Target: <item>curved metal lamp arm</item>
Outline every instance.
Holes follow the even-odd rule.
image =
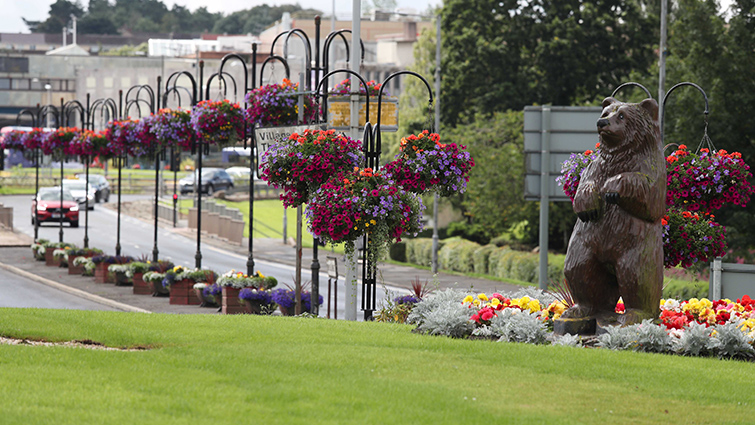
[[[367,100],[365,114],[365,121],[368,122],[369,120],[369,107],[370,107],[368,86],[366,81],[361,75],[354,71],[349,69],[338,69],[325,74],[318,84],[314,92],[318,94],[323,85],[331,75],[342,72],[348,73],[353,75],[358,78],[365,89]],[[327,87],[324,95],[321,96],[327,101]],[[318,98],[317,105],[319,110],[319,96]],[[327,118],[324,113],[324,118]]]
[[[646,93],[647,97],[652,99],[652,96],[650,92],[646,87],[641,84],[634,82],[628,82],[622,84],[615,89],[611,95],[611,97],[615,97],[618,92],[623,88],[625,87],[632,86],[638,87],[640,88]]]
[[[705,110],[703,111],[705,124],[706,128],[706,135],[707,133],[708,116],[710,112],[708,99],[707,95],[703,89],[695,83],[689,82],[682,82],[675,85],[667,91],[662,100],[661,113],[661,126],[660,130],[661,136],[661,141],[665,140],[664,139],[665,115],[666,107],[666,103],[672,92],[673,92],[678,88],[684,86],[691,86],[697,89],[703,96],[705,104]]]
[[[419,74],[413,71],[399,71],[390,75],[382,82],[381,87],[378,94],[378,106],[377,125],[379,126],[381,122],[381,114],[382,98],[383,92],[387,83],[392,79],[398,76],[403,75],[412,75],[420,79],[425,85],[427,89],[429,96],[429,104],[433,104],[433,93],[429,83],[426,79]]]
[[[260,87],[262,84],[262,77],[264,74],[265,66],[270,62],[278,61],[282,63],[285,69],[286,77],[288,79],[290,79],[290,68],[288,64],[286,59],[280,56],[272,55],[265,59],[262,64],[260,70]]]

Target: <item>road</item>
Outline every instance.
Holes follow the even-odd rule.
[[[153,224],[121,214],[121,230],[120,241],[122,254],[137,257],[145,256],[151,259],[153,246],[154,234]],[[114,254],[117,237],[117,212],[105,207],[101,204],[96,204],[94,210],[89,210],[89,246],[99,248],[110,254]],[[171,261],[177,265],[193,268],[195,264],[196,242],[174,232],[169,228],[159,228],[158,233],[158,243],[159,257]],[[201,250],[203,268],[209,268],[221,274],[232,269],[245,272],[247,257],[202,243]],[[34,227],[31,223],[31,196],[27,195],[6,196],[0,196],[0,202],[7,206],[14,207],[14,229],[31,236],[34,234]],[[274,276],[279,280],[279,286],[287,285],[293,287],[295,268],[291,266],[255,259],[255,268],[265,275]],[[64,241],[83,246],[84,234],[84,211],[80,211],[80,228],[71,228],[66,223],[63,227]],[[53,241],[59,241],[59,227],[57,223],[46,223],[39,227],[39,237]],[[345,314],[344,280],[340,278],[338,292],[338,317],[343,318]],[[328,277],[326,273],[320,273],[320,294],[326,296]],[[145,195],[122,195],[122,202],[149,198]],[[304,269],[302,273],[304,282],[309,280],[309,262],[305,261]],[[389,291],[405,293],[404,289],[389,287]],[[357,305],[361,305],[361,289],[358,293]],[[110,198],[111,203],[116,202],[117,197],[114,193]],[[379,301],[384,295],[380,289],[377,295]],[[357,317],[362,318],[362,313],[358,310]],[[321,315],[325,314],[325,308],[321,308]]]
[[[0,268],[0,307],[41,308],[86,310],[97,310],[118,311],[108,306],[84,299],[12,273]]]

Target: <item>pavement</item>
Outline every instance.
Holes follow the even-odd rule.
[[[118,287],[112,284],[96,284],[94,278],[68,274],[68,268],[48,267],[44,262],[35,260],[30,249],[32,237],[0,226],[0,268],[16,274],[122,311],[186,314],[217,314],[217,309],[191,306],[170,305],[167,299],[145,295],[134,295],[130,287]],[[412,281],[430,282],[430,288],[441,288],[456,287],[462,289],[472,288],[476,291],[488,293],[517,291],[520,287],[502,282],[447,273],[432,274],[429,270],[403,265],[380,263],[378,267],[378,284],[410,289]],[[294,266],[296,262],[296,248],[278,239],[255,238],[253,242],[254,258]],[[202,241],[206,244],[248,257],[248,239],[244,239],[240,246],[203,232]],[[341,283],[344,279],[345,263],[343,255],[334,253],[326,247],[320,247],[318,254],[321,271],[327,271],[326,257],[335,256]],[[313,256],[312,249],[305,247],[302,251],[303,279],[308,280]],[[196,241],[196,231],[187,227],[187,222],[183,219],[173,231],[192,241]],[[327,282],[321,282],[320,291],[327,290]],[[161,222],[161,227],[172,227],[171,223]]]

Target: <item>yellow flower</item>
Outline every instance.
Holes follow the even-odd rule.
[[[473,303],[475,306],[479,306],[480,304],[480,300],[476,299],[474,299]]]
[[[489,301],[489,298],[483,293],[481,293],[477,296],[479,300],[484,301]]]
[[[465,303],[472,303],[473,301],[473,297],[471,295],[467,295],[463,300],[462,302]]]
[[[494,299],[490,300],[490,304],[492,307],[496,307],[500,304],[500,300],[497,298],[492,298]]]

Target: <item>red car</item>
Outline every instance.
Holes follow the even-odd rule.
[[[59,222],[62,220],[69,223],[71,227],[79,227],[79,206],[69,191],[63,190],[63,201],[61,209],[60,194],[61,196],[60,188],[41,188],[37,196],[32,202],[32,224],[35,224],[35,211],[40,225],[44,222],[48,221]]]

